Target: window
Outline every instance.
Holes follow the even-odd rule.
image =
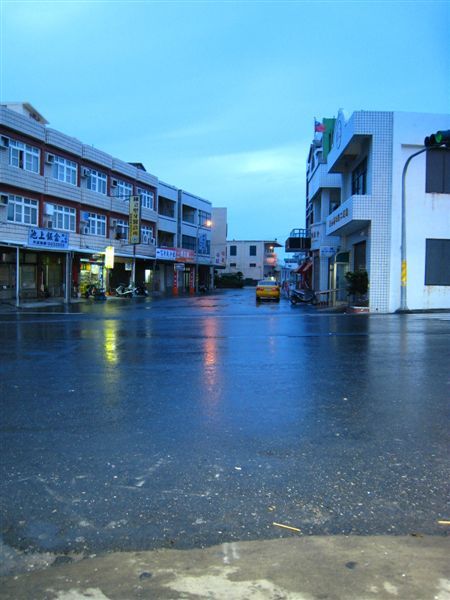
[[[340,189],[334,188],[330,190],[330,195],[329,214],[330,214],[340,206]]]
[[[238,265],[235,263],[230,263],[230,267],[235,267]]]
[[[139,188],[137,188],[137,194],[141,196],[141,207],[143,208],[154,209],[154,193],[151,191],[145,189]]]
[[[196,238],[191,236],[183,235],[182,238],[182,248],[187,249],[193,250],[195,253],[196,249]]]
[[[9,195],[7,220],[14,223],[37,226],[38,222],[38,201],[22,197],[21,196]]]
[[[425,267],[425,285],[434,286],[450,286],[450,239],[427,239],[426,242]]]
[[[366,270],[366,242],[364,241],[353,245],[354,251],[353,264],[354,271],[362,271]]]
[[[118,219],[117,221],[116,228],[116,239],[118,239],[127,240],[129,235],[129,222],[122,219]]]
[[[113,196],[118,197],[124,199],[129,199],[129,197],[133,195],[133,185],[123,180],[117,180],[117,183],[116,190]]]
[[[201,226],[207,226],[211,225],[207,222],[209,221],[210,223],[211,219],[211,214],[201,210],[199,210],[198,213],[198,224]]]
[[[231,245],[230,248],[230,256],[236,256],[237,254],[237,246],[235,245]]]
[[[153,228],[151,226],[147,225],[143,225],[142,227],[141,225],[141,239],[144,244],[146,239],[149,243],[153,237],[154,238]]]
[[[352,172],[352,195],[365,195],[367,192],[367,157]]]
[[[426,152],[426,193],[450,193],[450,149],[442,148],[437,149],[431,149]]]
[[[249,248],[249,255],[252,256],[256,256],[257,254],[257,249],[256,245],[250,245]]]
[[[106,174],[100,172],[95,170],[91,169],[90,174],[87,180],[87,187],[89,190],[97,192],[106,195],[107,191],[107,178]]]
[[[74,185],[77,185],[77,165],[75,162],[71,161],[59,156],[55,156],[54,161],[52,168],[52,177],[57,180]]]
[[[257,263],[250,263],[249,266],[251,268],[258,266],[255,264]]]
[[[37,148],[15,140],[10,140],[9,147],[9,164],[12,166],[36,173],[39,173],[40,155],[40,150]]]
[[[76,230],[76,210],[73,208],[58,205],[54,205],[54,211],[52,219],[53,227],[55,229],[73,232],[77,231]]]
[[[88,213],[89,215],[88,223],[89,233],[93,235],[97,235],[101,236],[106,237],[106,218],[105,216],[93,213]]]

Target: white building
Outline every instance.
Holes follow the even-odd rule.
[[[255,283],[266,277],[278,275],[278,260],[274,249],[282,246],[275,240],[268,241],[242,240],[227,241],[226,273],[233,273],[242,272],[244,280]]]
[[[226,265],[227,249],[227,232],[228,228],[227,221],[227,208],[221,208],[212,208],[212,221],[211,244],[211,257],[215,269],[225,269]]]
[[[341,110],[337,119],[325,119],[326,132],[313,142],[308,160],[307,177],[307,227],[310,231],[313,287],[320,291],[345,288],[344,276],[347,271],[366,270],[369,276],[369,308],[371,312],[389,313],[401,308],[402,172],[408,157],[423,148],[425,136],[437,131],[450,129],[450,115],[416,114],[392,112],[355,112],[348,119]],[[405,288],[408,308],[414,310],[450,308],[450,149],[441,148],[420,154],[411,160],[405,179],[405,217],[407,280]]]

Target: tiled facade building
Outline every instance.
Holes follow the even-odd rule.
[[[406,295],[408,310],[450,309],[450,149],[441,148],[421,153],[410,161],[402,186],[403,169],[408,158],[423,148],[426,136],[436,131],[450,129],[450,115],[357,111],[348,118],[340,110],[337,119],[324,119],[325,133],[315,137],[308,157],[306,223],[310,247],[311,286],[318,291],[336,290],[334,299],[346,299],[345,272],[363,270],[369,274],[368,306],[371,312],[390,313],[400,309],[402,292]],[[402,281],[402,248],[406,258],[407,276]],[[402,244],[402,215],[404,238],[407,242]],[[402,194],[406,202],[402,209]]]

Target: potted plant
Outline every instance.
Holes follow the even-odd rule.
[[[350,271],[345,274],[345,278],[347,282],[347,293],[351,298],[352,304],[362,307],[367,307],[368,303],[367,294],[369,285],[368,274],[365,270],[358,270],[353,272]]]

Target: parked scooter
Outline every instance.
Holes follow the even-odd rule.
[[[148,291],[145,285],[143,284],[137,284],[134,290],[134,294],[137,296],[148,296]]]
[[[291,289],[289,298],[292,305],[295,305],[301,303],[305,303],[315,305],[318,303],[318,298],[313,290],[303,289],[298,290],[294,289]]]
[[[86,289],[84,293],[85,298],[89,299],[87,298],[93,297],[94,299],[95,300],[99,301],[106,300],[106,291],[105,289],[92,284],[91,283]]]
[[[125,284],[120,284],[115,290],[116,295],[120,297],[125,297],[129,298],[133,297],[134,293],[134,287],[130,283],[127,287]]]

